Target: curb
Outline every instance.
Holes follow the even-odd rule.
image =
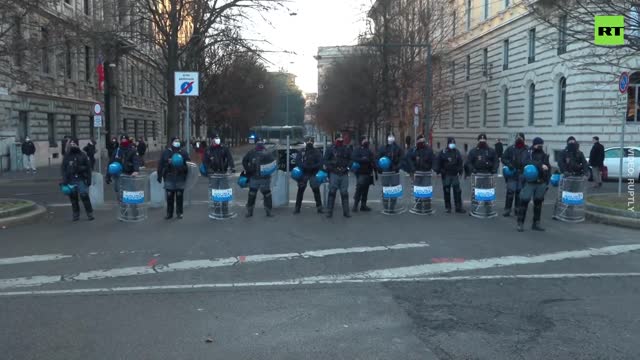
[[[0,211],[0,220],[2,219],[11,217],[19,215],[33,210],[36,206],[34,202],[26,200],[16,199],[3,199],[6,200],[18,200],[25,201],[27,205],[23,205],[19,207],[6,210]]]
[[[34,204],[32,210],[25,213],[4,218],[0,218],[0,228],[17,225],[22,225],[35,222],[46,215],[47,211],[45,207],[38,205]]]
[[[623,227],[629,228],[640,229],[640,220],[638,219],[619,216],[610,215],[586,210],[586,218],[592,222]]]

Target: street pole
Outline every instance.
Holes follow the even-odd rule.
[[[102,149],[101,142],[102,144],[101,135],[101,130],[100,132],[101,127],[98,127],[97,130],[97,142],[98,162],[98,171],[101,175],[102,165],[102,161],[101,163],[102,155]]]
[[[288,91],[287,89],[286,100],[286,124],[288,127],[289,123],[289,96]]]
[[[432,146],[432,140],[433,142],[431,131],[431,102],[432,80],[432,63],[431,44],[427,44],[427,56],[426,63],[427,67],[426,72],[425,104],[424,113],[425,113],[424,128],[423,132],[428,141],[430,146]]]
[[[190,144],[190,126],[191,128],[190,121],[190,98],[188,95],[186,98],[186,111],[184,125],[185,143],[187,154],[191,155],[190,154],[191,147]]]
[[[287,202],[286,202],[285,206],[289,205],[289,184],[290,162],[290,135],[286,135],[286,167],[285,186],[285,190]]]

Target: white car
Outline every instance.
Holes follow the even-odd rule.
[[[632,178],[640,180],[640,147],[630,146],[632,147],[625,147],[622,168],[622,177],[625,179]],[[620,147],[611,147],[606,149],[605,148],[604,165],[608,170],[608,178],[620,178],[620,160],[621,154]]]

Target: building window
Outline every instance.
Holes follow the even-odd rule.
[[[90,137],[91,139],[95,139],[95,129],[94,116],[90,116],[89,119],[89,123]]]
[[[528,52],[529,54],[528,59],[528,63],[532,63],[535,62],[536,44],[536,29],[534,28],[529,30],[529,48]]]
[[[27,112],[25,111],[19,111],[18,118],[18,139],[21,140],[25,139],[29,134],[28,133],[28,119]]]
[[[451,84],[454,85],[455,83],[455,72],[456,66],[455,61],[452,61],[451,64]]]
[[[87,46],[85,46],[85,81],[89,83],[93,82],[92,81],[92,68],[93,70],[92,63],[91,48]]]
[[[156,140],[157,132],[157,123],[156,121],[152,121],[152,137],[154,141]]]
[[[51,72],[49,50],[48,46],[49,42],[49,34],[47,29],[43,27],[41,30],[41,38],[42,42],[41,55],[42,56],[41,60],[42,72],[46,74],[50,74]]]
[[[470,127],[470,99],[469,94],[465,94],[465,127],[468,128]]]
[[[486,127],[487,121],[487,92],[483,90],[481,94],[482,108],[482,126],[483,128]]]
[[[122,122],[122,126],[123,124],[122,129],[125,134],[126,133],[128,132],[128,119],[123,119]]]
[[[509,66],[509,39],[505,39],[503,42],[503,70],[508,70]]]
[[[504,0],[504,7],[505,9],[509,7],[510,5],[510,0]]]
[[[503,105],[502,114],[503,126],[508,126],[509,110],[509,91],[506,85],[503,89]]]
[[[466,3],[466,30],[469,31],[471,27],[471,22],[472,0],[467,0]]]
[[[628,24],[625,28],[625,35],[631,36],[637,38],[640,34],[640,6],[636,5],[632,5],[629,17]]]
[[[455,99],[453,96],[451,99],[451,109],[450,113],[451,117],[450,120],[451,124],[451,128],[455,128]]]
[[[56,126],[54,114],[48,113],[47,116],[48,135],[48,139],[50,147],[55,147],[57,146],[56,141]]]
[[[566,53],[567,49],[567,15],[564,15],[559,18],[558,45],[557,53],[560,55]]]
[[[486,49],[483,49],[483,76],[487,77],[488,75],[488,48],[484,48]]]
[[[78,128],[77,123],[77,119],[76,115],[71,115],[70,120],[70,126],[71,134],[72,138],[77,138]]]
[[[139,120],[135,119],[137,120],[134,120],[134,138],[136,138],[136,140],[139,136]]]
[[[15,52],[14,61],[16,67],[21,68],[23,64],[23,52],[22,50],[24,46],[23,39],[23,34],[22,19],[19,15],[14,18],[14,48]]]
[[[65,44],[65,72],[67,79],[72,79],[72,50],[70,42],[67,41]]]
[[[489,0],[483,0],[484,2],[483,11],[484,9],[484,20],[488,19],[490,14],[489,12],[490,8],[489,4]]]
[[[139,86],[139,94],[140,96],[144,96],[144,92],[145,88],[144,86],[145,80],[145,73],[143,72],[140,73]]]
[[[89,14],[90,16],[90,0],[84,0],[84,14],[88,16]]]
[[[471,68],[471,56],[469,55],[467,55],[466,60],[466,80],[470,80]]]
[[[135,72],[133,66],[132,66],[130,71],[131,75],[131,94],[135,94],[135,88],[136,90],[135,81]]]
[[[454,10],[452,14],[452,36],[454,37],[456,36],[457,20],[457,12]]]
[[[563,77],[560,79],[559,88],[558,98],[559,102],[559,107],[558,120],[559,124],[565,124],[565,119],[566,97],[566,79],[567,78]]]
[[[529,104],[528,119],[528,123],[529,127],[534,125],[535,115],[535,85],[533,82],[529,87],[529,100],[528,98]]]

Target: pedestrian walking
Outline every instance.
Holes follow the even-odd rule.
[[[164,150],[158,163],[157,174],[157,181],[161,184],[164,180],[164,188],[166,193],[167,213],[165,217],[168,220],[173,218],[175,203],[175,212],[178,219],[183,219],[183,210],[184,192],[186,185],[186,180],[189,169],[187,163],[190,159],[186,151],[182,149],[182,145],[178,138],[174,137],[169,148]]]
[[[141,167],[144,167],[145,163],[145,155],[147,151],[147,145],[143,138],[139,137],[136,147],[140,162]]]
[[[294,214],[299,214],[304,194],[308,184],[311,187],[316,205],[317,213],[323,213],[320,189],[320,184],[316,179],[316,173],[322,169],[322,151],[314,147],[314,137],[307,137],[305,143],[305,148],[297,153],[295,159],[295,165],[302,170],[302,176],[298,181],[298,188],[295,205]]]
[[[91,170],[89,160],[86,154],[81,151],[78,145],[78,140],[69,138],[67,142],[68,151],[63,158],[61,171],[63,179],[62,184],[70,189],[68,194],[72,207],[73,221],[78,221],[80,214],[79,197],[82,201],[89,221],[94,220],[92,205],[89,196],[89,187],[91,184]]]
[[[119,145],[118,141],[116,137],[112,137],[110,141],[111,142],[108,142],[106,146],[107,150],[108,157],[109,159],[113,158],[113,156],[116,150],[119,146]]]
[[[376,168],[374,156],[373,152],[370,149],[370,140],[365,136],[360,136],[360,146],[353,151],[352,156],[352,161],[358,163],[358,168],[355,172],[356,176],[356,189],[354,197],[354,202],[352,210],[354,212],[358,212],[358,204],[360,204],[359,210],[367,212],[372,210],[367,205],[369,187],[374,184],[374,171]],[[377,172],[375,176],[377,177]]]
[[[267,217],[272,217],[272,195],[270,187],[272,172],[277,169],[277,164],[273,155],[266,149],[264,139],[258,138],[256,141],[256,146],[245,155],[242,161],[245,173],[249,180],[249,195],[247,205],[247,210],[246,217],[252,217],[258,192],[259,191],[263,194],[264,204]]]
[[[598,188],[602,187],[602,172],[604,165],[604,147],[599,141],[599,137],[597,136],[592,137],[593,145],[590,152],[589,161],[589,165],[591,165],[594,183],[593,188]]]
[[[27,172],[31,172],[36,173],[36,161],[35,157],[36,149],[35,144],[31,141],[30,137],[27,136],[22,144],[21,148],[23,156],[23,166]]]
[[[507,173],[503,172],[507,188],[505,206],[503,214],[504,217],[510,217],[512,207],[514,208],[517,216],[519,200],[519,195],[523,187],[524,183],[523,173],[524,165],[522,161],[528,151],[528,148],[525,143],[525,133],[518,133],[516,137],[515,144],[508,147],[504,153],[502,159],[502,163],[506,168]]]
[[[533,199],[533,217],[532,230],[537,231],[546,231],[540,225],[541,215],[544,198],[550,178],[550,171],[549,156],[544,152],[543,147],[544,142],[542,138],[536,137],[533,141],[531,149],[525,153],[523,153],[524,157],[521,161],[525,166],[534,166],[536,170],[537,176],[525,178],[525,184],[519,196],[519,206],[517,222],[517,231],[520,232],[524,231],[524,224],[529,202]]]
[[[464,166],[462,156],[460,152],[456,147],[456,143],[454,137],[449,137],[447,140],[447,147],[440,152],[435,163],[435,171],[442,176],[443,189],[446,212],[451,213],[451,191],[452,187],[456,213],[466,213],[462,204],[462,192],[460,186],[459,176],[463,174],[463,170]]]
[[[327,218],[333,217],[333,211],[338,190],[340,191],[341,198],[342,202],[343,216],[347,218],[351,217],[349,209],[348,188],[349,179],[348,174],[351,158],[351,154],[344,143],[344,139],[341,133],[337,133],[334,144],[326,151],[324,158],[324,166],[329,174],[330,186],[327,208]]]

